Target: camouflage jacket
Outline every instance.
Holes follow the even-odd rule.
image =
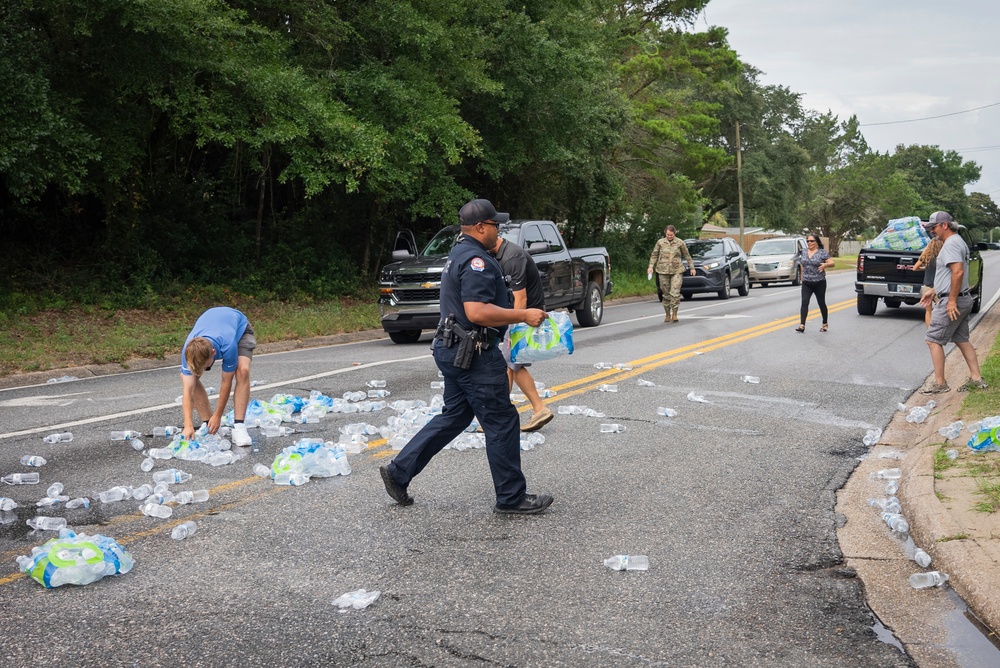
[[[677,236],[671,241],[662,236],[657,242],[650,257],[649,265],[655,273],[660,274],[682,273],[684,269],[681,263],[682,258],[687,259],[689,268],[693,263],[691,256],[684,241]]]

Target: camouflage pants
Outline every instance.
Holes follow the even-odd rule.
[[[672,273],[670,274],[658,274],[658,278],[660,289],[663,295],[662,305],[665,311],[669,314],[669,309],[676,309],[679,307],[683,273]]]

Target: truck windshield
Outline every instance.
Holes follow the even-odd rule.
[[[782,255],[791,255],[796,253],[796,245],[794,240],[788,239],[772,240],[760,241],[754,244],[749,254],[751,256]]]
[[[422,252],[422,256],[447,256],[461,235],[461,228],[457,226],[441,229],[429,242]]]
[[[699,240],[687,242],[688,249],[692,257],[698,259],[715,257],[719,257],[723,256],[723,242],[715,240]]]

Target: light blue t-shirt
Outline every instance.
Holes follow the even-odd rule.
[[[945,240],[938,255],[934,283],[935,294],[939,295],[950,292],[952,272],[948,265],[952,263],[961,262],[964,271],[961,288],[962,292],[968,291],[969,287],[969,248],[959,233],[955,233]]]
[[[222,361],[222,371],[228,373],[236,371],[238,362],[238,342],[245,332],[248,324],[248,320],[245,315],[235,309],[227,307],[215,307],[207,310],[199,317],[187,338],[181,352],[181,374],[186,375],[191,375],[186,359],[187,342],[196,337],[204,337],[210,341],[216,353],[214,359]]]

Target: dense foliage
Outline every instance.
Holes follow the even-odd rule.
[[[852,237],[890,217],[947,209],[984,231],[1000,225],[1000,211],[987,195],[964,196],[964,187],[978,177],[978,167],[937,146],[901,146],[892,156],[872,153],[855,122],[803,109],[794,91],[759,84],[757,69],[736,59],[722,27],[693,28],[708,0],[615,1],[592,0],[8,0],[0,8],[0,225],[8,252],[0,282],[0,305],[40,288],[86,302],[111,293],[121,304],[139,304],[167,288],[209,282],[268,297],[299,294],[320,298],[367,290],[398,229],[409,226],[425,239],[472,196],[486,197],[516,216],[555,219],[573,245],[605,244],[614,249],[618,267],[638,266],[666,223],[689,235],[716,213],[735,221],[737,196],[735,128],[739,123],[744,203],[749,223],[787,231],[813,227],[835,240]]]

